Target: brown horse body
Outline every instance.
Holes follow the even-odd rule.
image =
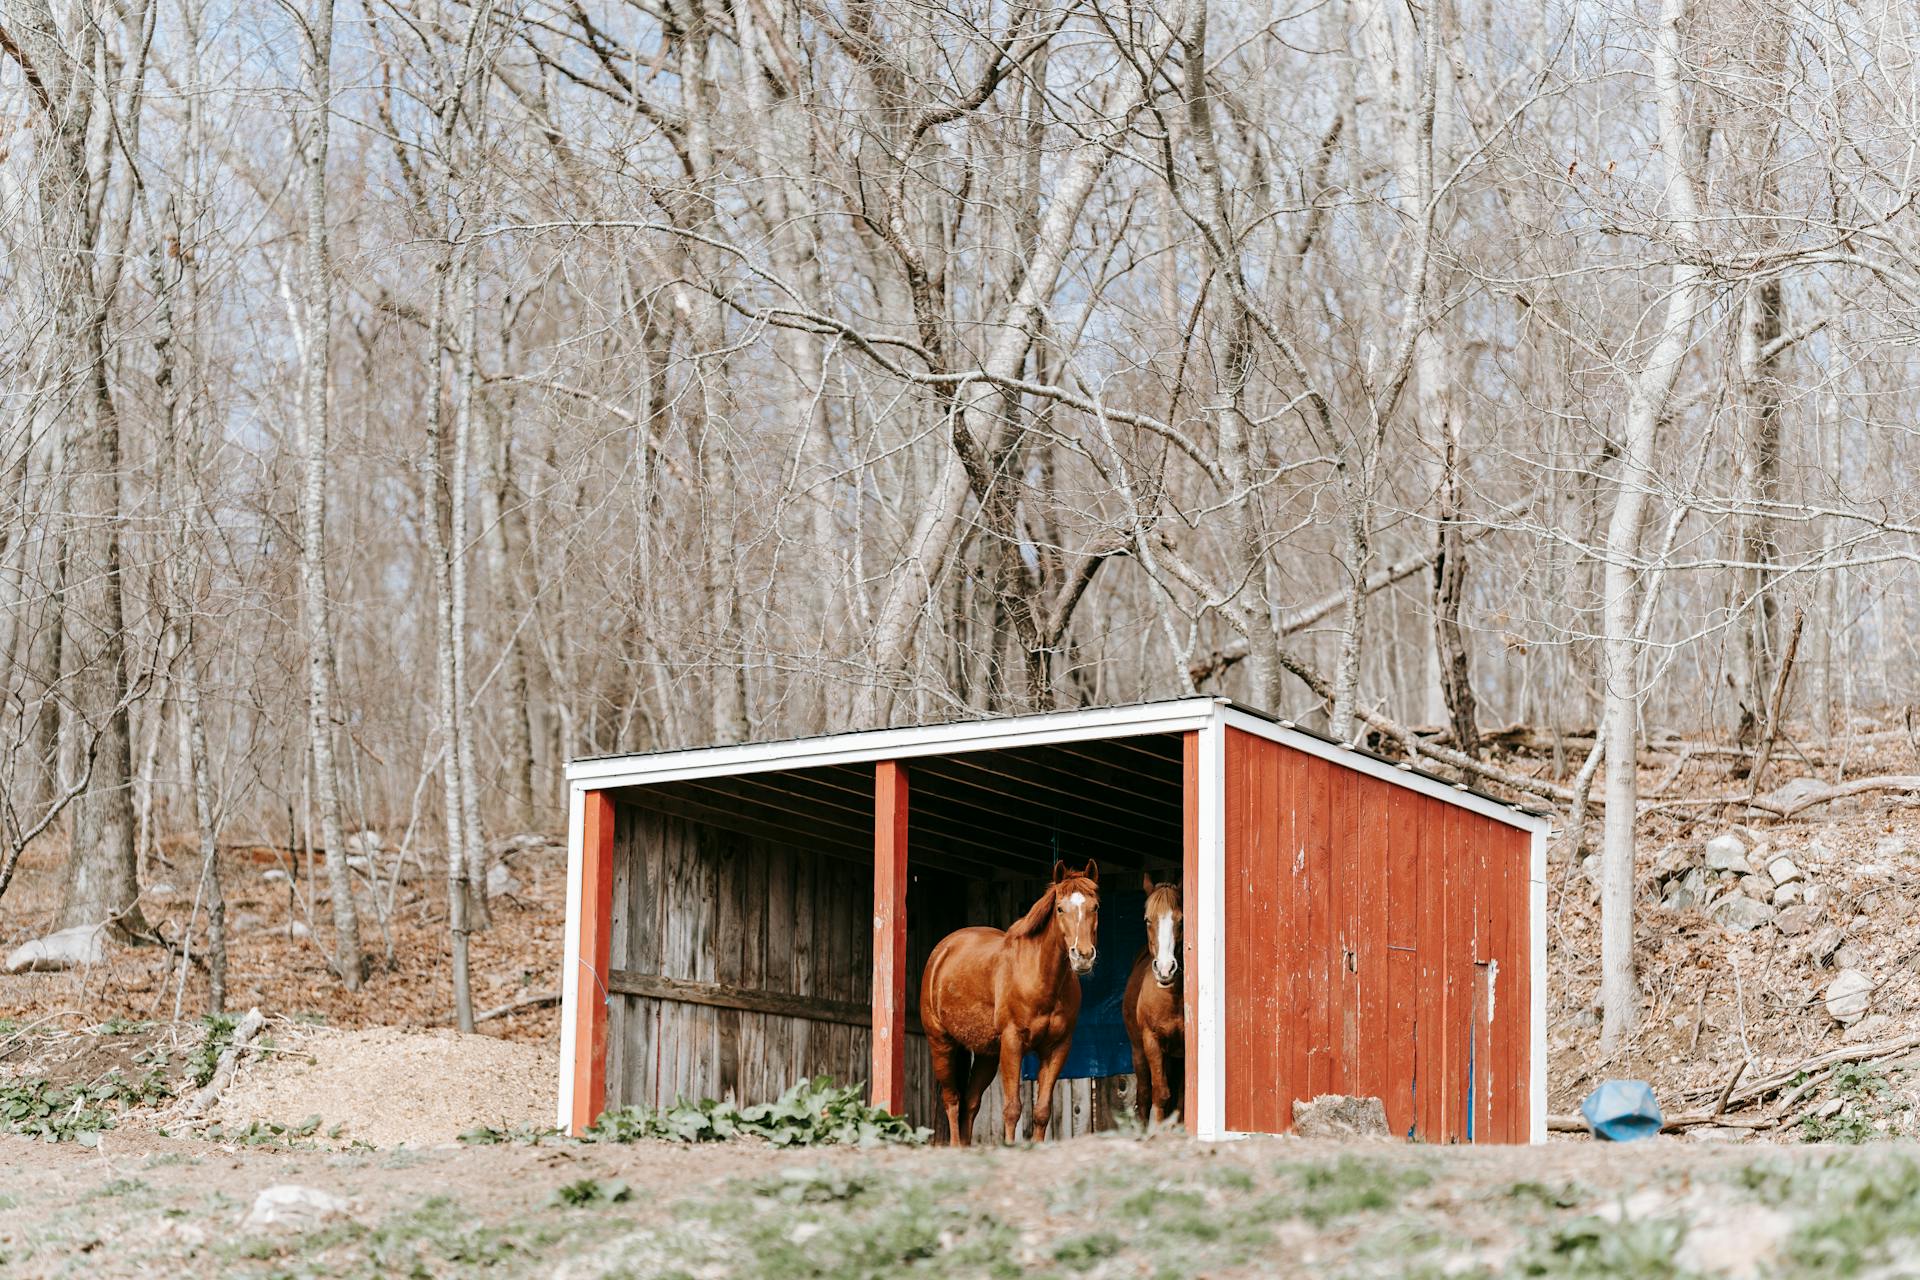
[[[979,1102],[997,1070],[1003,1089],[1003,1137],[1008,1144],[1016,1140],[1019,1115],[1018,1092],[1022,1054],[1031,1051],[1039,1058],[1031,1137],[1043,1140],[1050,1120],[1052,1093],[1070,1047],[1081,1000],[1078,976],[1094,966],[1098,902],[1096,865],[1091,863],[1077,874],[1056,863],[1053,884],[1020,921],[1004,931],[988,927],[966,927],[943,938],[928,958],[922,985],[920,1013],[949,1126],[949,1143],[967,1146]]]
[[[1184,1004],[1179,965],[1182,929],[1181,890],[1174,884],[1156,884],[1145,876],[1147,943],[1135,960],[1123,998],[1123,1018],[1131,1045],[1136,1081],[1137,1112],[1142,1125],[1161,1122],[1183,1111],[1184,1075]]]

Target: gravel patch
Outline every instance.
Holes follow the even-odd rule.
[[[556,1104],[557,1052],[551,1047],[504,1041],[489,1036],[379,1028],[359,1030],[312,1029],[291,1034],[281,1027],[273,1032],[278,1052],[252,1059],[208,1116],[230,1130],[256,1120],[297,1125],[316,1115],[321,1119],[317,1136],[335,1134],[339,1143],[358,1141],[378,1147],[439,1145],[456,1141],[461,1133],[482,1124],[500,1128],[553,1125]]]

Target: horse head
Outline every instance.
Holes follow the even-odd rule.
[[[1178,977],[1183,925],[1181,890],[1177,884],[1155,882],[1150,874],[1143,874],[1143,887],[1148,895],[1144,908],[1153,980],[1162,988],[1171,988]]]
[[[1098,916],[1098,871],[1096,862],[1090,860],[1081,871],[1073,871],[1062,861],[1055,864],[1052,893],[1055,917],[1066,943],[1069,962],[1076,975],[1086,976],[1095,965]]]

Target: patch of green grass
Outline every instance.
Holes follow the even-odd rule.
[[[671,1231],[641,1233],[620,1246],[610,1274],[662,1277],[722,1275],[765,1280],[863,1280],[908,1275],[1012,1278],[1033,1273],[1015,1259],[1016,1233],[992,1216],[964,1208],[965,1184],[950,1179],[853,1173],[822,1168],[789,1169],[778,1177],[732,1183],[715,1198],[677,1212]]]
[[[1119,1237],[1107,1231],[1096,1231],[1090,1233],[1071,1237],[1057,1245],[1053,1251],[1053,1259],[1071,1271],[1078,1272],[1088,1270],[1103,1260],[1119,1254],[1124,1246]]]
[[[121,1177],[113,1179],[88,1192],[82,1199],[91,1200],[120,1197],[147,1193],[151,1191],[149,1183],[137,1178]]]
[[[1373,1160],[1343,1155],[1330,1164],[1310,1164],[1287,1169],[1297,1180],[1301,1193],[1293,1212],[1315,1227],[1355,1214],[1383,1210],[1395,1206],[1409,1192],[1429,1186],[1433,1177],[1424,1167],[1411,1167],[1384,1160]]]
[[[135,1034],[150,1030],[155,1024],[152,1020],[130,1019],[116,1016],[105,1021],[93,1028],[93,1034],[107,1036]]]
[[[588,1177],[556,1187],[550,1200],[555,1205],[572,1208],[595,1207],[631,1200],[633,1193],[631,1186],[622,1179],[599,1179]]]
[[[1564,1280],[1682,1280],[1690,1274],[1673,1260],[1685,1236],[1688,1224],[1679,1216],[1612,1222],[1593,1216],[1584,1217],[1554,1225],[1524,1249],[1510,1271],[1517,1276],[1549,1276]]]
[[[1778,1185],[1782,1193],[1791,1193],[1801,1207],[1805,1220],[1790,1240],[1788,1250],[1797,1274],[1849,1276],[1897,1265],[1920,1250],[1920,1165],[1905,1157],[1893,1159],[1835,1159],[1785,1174]]]
[[[1586,1189],[1571,1181],[1554,1186],[1537,1181],[1527,1180],[1513,1182],[1505,1191],[1505,1198],[1551,1210],[1567,1210],[1590,1201],[1593,1197]]]

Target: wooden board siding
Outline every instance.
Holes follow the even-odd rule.
[[[1526,1141],[1530,1116],[1529,832],[1255,735],[1229,728],[1224,750],[1226,1128],[1239,1132],[1286,1132],[1293,1102],[1329,1091],[1382,1096],[1391,1130],[1430,1142]]]

